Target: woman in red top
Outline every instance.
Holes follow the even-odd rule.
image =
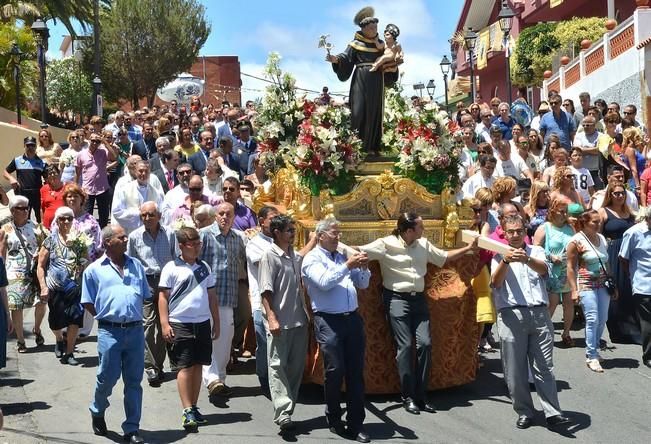
[[[43,225],[49,230],[54,217],[55,212],[59,207],[64,206],[63,193],[63,186],[59,169],[56,165],[52,164],[45,167],[44,174],[46,183],[40,190],[41,208]]]

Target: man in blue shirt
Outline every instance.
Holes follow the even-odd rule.
[[[331,217],[319,222],[316,226],[317,247],[308,253],[303,260],[301,272],[311,303],[314,314],[315,337],[322,353],[324,366],[324,395],[326,403],[326,416],[331,431],[340,435],[346,434],[360,442],[370,442],[369,435],[362,429],[365,416],[364,405],[364,384],[363,377],[365,342],[363,321],[358,311],[356,288],[368,288],[371,272],[367,269],[368,257],[366,253],[360,252],[347,256],[337,251],[340,234],[338,221]],[[346,385],[347,431],[341,420],[340,392],[344,376]]]
[[[632,227],[624,233],[622,243],[619,254],[619,258],[623,265],[624,270],[628,272],[632,278],[632,289],[640,322],[643,356],[643,364],[651,369],[651,207],[646,207],[644,215],[646,221]]]
[[[540,132],[544,139],[545,146],[547,144],[551,134],[557,134],[560,139],[561,146],[570,150],[576,132],[576,128],[574,120],[570,114],[561,109],[562,99],[561,95],[555,94],[548,100],[552,110],[543,115],[540,121]]]
[[[104,436],[108,432],[103,414],[109,405],[108,398],[122,373],[124,385],[124,405],[127,418],[122,424],[125,441],[135,444],[145,442],[139,435],[139,427],[142,405],[142,389],[141,385],[144,369],[143,301],[151,299],[144,267],[141,263],[125,254],[128,238],[123,228],[117,225],[109,225],[102,230],[102,238],[105,254],[87,268],[83,273],[81,304],[98,320],[98,329],[97,342],[99,361],[93,400],[90,406],[93,430],[96,435]]]

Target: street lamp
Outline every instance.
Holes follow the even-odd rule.
[[[445,100],[446,112],[450,113],[449,112],[448,89],[447,80],[451,65],[451,63],[445,54],[440,63],[441,71],[443,75],[445,91]]]
[[[82,96],[80,92],[82,91],[82,69],[83,53],[80,48],[74,50],[73,55],[77,63],[78,78],[77,87],[78,101],[79,123],[80,127],[83,123],[83,111]],[[73,119],[74,121],[74,114]]]
[[[20,63],[22,59],[23,54],[19,47],[17,43],[13,42],[10,52],[14,66],[13,67],[13,74],[15,83],[16,93],[16,106],[17,122],[20,126],[22,123],[21,111],[21,107],[20,80]]]
[[[40,17],[31,25],[31,29],[36,35],[37,39],[37,60],[40,72],[39,81],[41,117],[42,124],[47,124],[46,92],[45,79],[46,73],[45,69],[46,61],[45,55],[47,50],[49,34],[49,30],[46,23]]]
[[[509,7],[506,1],[504,1],[501,9],[498,15],[500,26],[503,32],[506,67],[506,80],[508,96],[508,102],[510,107],[512,100],[512,91],[510,69],[510,57],[509,38],[512,27],[513,18],[515,15],[514,11]]]
[[[425,87],[423,83],[421,82],[414,84],[413,87],[414,90],[419,92],[420,98],[422,98],[422,90],[426,88]]]
[[[101,62],[100,57],[100,32],[99,9],[99,0],[93,0],[93,8],[94,22],[93,27],[94,49],[94,66],[93,70],[94,72],[93,87],[92,114],[101,116],[99,112],[102,110],[98,110],[98,105],[102,100],[101,95],[101,80],[99,79],[100,73],[100,66]]]
[[[436,85],[435,84],[433,79],[430,79],[426,87],[428,93],[431,101],[432,99],[433,101],[433,97],[435,90]]]
[[[474,51],[478,35],[477,33],[473,31],[472,27],[469,27],[464,36],[466,47],[468,51],[471,81],[471,102],[474,102],[476,94],[475,88],[476,89],[474,73]]]
[[[102,117],[103,111],[103,103],[101,94],[100,94],[102,82],[98,76],[95,76],[92,81],[93,85],[94,93],[94,101],[92,105],[93,109],[93,115],[96,115]]]

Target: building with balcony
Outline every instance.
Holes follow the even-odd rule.
[[[476,90],[481,96],[482,101],[487,101],[496,96],[504,100],[508,97],[506,77],[507,73],[506,60],[503,42],[503,33],[500,27],[498,16],[503,2],[499,0],[465,0],[456,29],[457,32],[464,32],[471,27],[479,36],[476,45],[474,61],[474,72],[477,86]],[[636,0],[504,0],[515,13],[512,24],[510,45],[513,45],[522,30],[542,22],[562,21],[575,17],[609,17],[621,22],[632,16],[636,6]],[[458,45],[453,45],[453,56],[456,60],[456,76],[470,76],[470,66],[467,52]],[[522,96],[536,108],[540,100],[541,94],[540,88],[535,87],[521,88],[512,87],[512,98]]]

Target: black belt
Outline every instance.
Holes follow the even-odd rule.
[[[510,309],[517,308],[532,308],[543,307],[547,307],[547,304],[544,303],[533,305],[517,305],[506,307],[503,308],[512,308]]]
[[[410,292],[399,292],[391,290],[384,288],[384,290],[391,293],[401,297],[404,298],[410,298],[424,295],[424,292],[418,292],[414,291]]]
[[[136,321],[120,323],[121,322],[115,322],[103,320],[98,320],[98,323],[99,327],[125,328],[137,327],[138,326],[143,326],[143,321]]]
[[[160,273],[156,273],[154,274],[147,274],[146,277],[149,280],[159,280],[161,275]]]
[[[334,313],[324,312],[314,312],[314,315],[318,315],[321,316],[325,315],[330,316],[339,316],[346,317],[351,315],[357,313],[357,309],[349,312]]]

